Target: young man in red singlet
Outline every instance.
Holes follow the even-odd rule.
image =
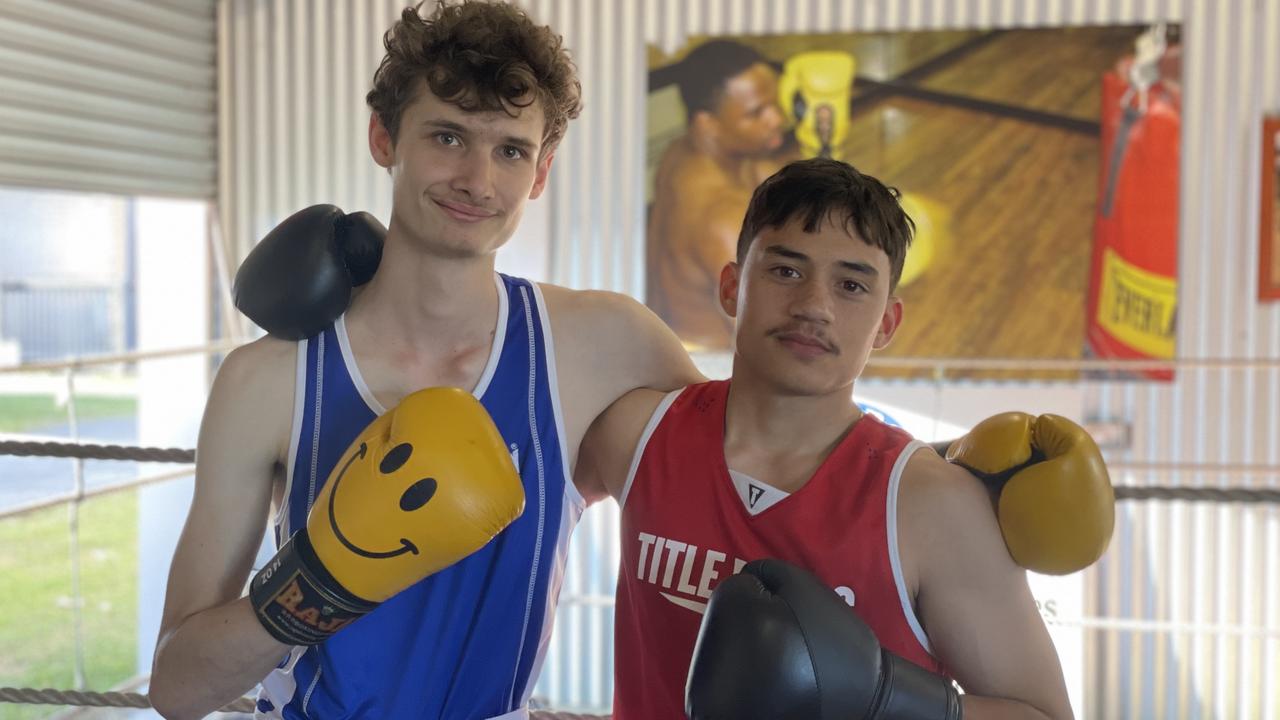
[[[888,344],[903,316],[902,302],[893,295],[912,232],[894,191],[842,162],[810,159],[788,165],[755,191],[744,222],[735,260],[721,274],[719,302],[736,323],[732,380],[696,384],[668,394],[641,389],[621,397],[590,429],[578,461],[578,483],[615,496],[622,508],[622,547],[616,616],[615,719],[622,720],[684,718],[689,663],[708,600],[719,583],[756,558],[777,558],[809,570],[851,607],[886,650],[963,687],[962,709],[968,717],[1071,717],[1061,666],[1021,570],[1007,552],[986,489],[973,475],[948,463],[904,432],[862,413],[852,399],[853,387],[871,352]]]

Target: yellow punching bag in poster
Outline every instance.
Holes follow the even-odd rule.
[[[849,129],[850,104],[856,65],[854,57],[847,53],[834,51],[824,52],[799,53],[786,60],[778,85],[778,95],[789,122],[795,126],[795,135],[804,157],[823,157],[845,160],[844,145]]]

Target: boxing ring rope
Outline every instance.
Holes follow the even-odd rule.
[[[1183,358],[1167,360],[1109,359],[977,358],[945,357],[872,357],[867,362],[867,367],[927,370],[944,373],[950,370],[1022,370],[1149,371],[1188,369],[1220,369],[1235,370],[1280,368],[1280,360],[1268,358]],[[82,369],[89,367],[190,355],[226,352],[246,343],[251,339],[228,339],[197,346],[185,346],[127,353],[91,355],[65,360],[31,362],[0,366],[0,374]],[[717,354],[693,353],[698,357],[715,357]]]
[[[143,447],[64,442],[58,441],[20,441],[0,439],[0,454],[19,456],[34,456],[108,460],[127,460],[151,462],[195,463],[195,449]]]
[[[69,503],[77,505],[86,498],[190,476],[194,469],[195,449],[98,444],[52,440],[15,439],[14,435],[0,435],[0,455],[67,458],[76,460],[76,483],[74,492],[59,494],[0,511],[0,520],[50,506]],[[999,370],[1004,369],[1137,371],[1141,370],[1204,369],[1255,369],[1280,367],[1280,361],[1261,359],[1196,359],[1165,361],[1132,361],[932,358],[871,358],[870,366],[933,370],[933,381],[942,381],[950,370]],[[244,342],[231,340],[196,346],[86,357],[68,360],[0,366],[0,374],[64,371],[67,378],[68,406],[72,435],[76,435],[74,373],[91,367],[230,351]],[[1131,485],[1114,486],[1117,501],[1157,500],[1223,503],[1280,503],[1280,488]],[[1096,630],[1228,635],[1248,637],[1280,637],[1280,629],[1113,618],[1082,618],[1048,620],[1049,624]],[[139,693],[0,687],[0,702],[146,709],[151,706],[147,696]],[[1114,472],[1214,474],[1236,476],[1280,476],[1280,465],[1229,463],[1192,463],[1107,460],[1108,469]],[[87,489],[84,484],[82,461],[90,459],[184,464],[183,468]],[[533,710],[534,720],[598,720],[604,716]],[[563,600],[565,605],[596,606],[613,605],[613,597],[585,596]],[[253,713],[254,699],[245,696],[223,707],[222,712]],[[82,659],[77,657],[76,685],[83,685]],[[74,517],[70,528],[74,537],[76,528]]]
[[[34,456],[105,460],[128,460],[152,462],[194,463],[195,449],[145,447],[73,443],[54,441],[35,442],[0,439],[0,455]],[[1174,500],[1255,503],[1280,503],[1280,489],[1261,488],[1134,485],[1116,485],[1115,500]],[[1280,476],[1280,465],[1173,463],[1140,463],[1107,461],[1109,471],[1169,473],[1173,472]],[[108,487],[117,490],[159,480],[152,477]],[[190,474],[188,470],[165,475],[165,479]],[[0,519],[9,513],[0,512]]]
[[[88,707],[107,707],[145,709],[150,708],[151,704],[147,696],[139,693],[119,692],[68,691],[64,690],[0,687],[0,702],[26,704],[43,704]],[[222,707],[218,712],[235,713],[254,713],[255,701],[248,697],[243,697]]]
[[[70,506],[67,521],[72,602],[71,607],[74,643],[73,660],[73,692],[85,692],[85,648],[81,602],[80,509],[85,498],[189,476],[191,468],[138,478],[88,489],[85,481],[84,460],[97,457],[135,455],[131,459],[152,459],[171,463],[175,457],[160,458],[160,454],[145,451],[138,457],[138,449],[116,451],[107,446],[87,446],[76,442],[56,442],[6,441],[15,455],[73,457],[73,491],[49,496],[0,511],[0,519],[25,514],[43,508],[64,504]],[[63,372],[65,380],[66,413],[70,437],[74,441],[79,440],[76,382],[77,373],[89,368],[133,363],[150,360],[187,357],[197,355],[208,357],[215,353],[227,352],[245,343],[244,339],[228,339],[197,346],[183,346],[151,350],[77,357],[66,360],[32,362],[0,367],[0,376]],[[8,689],[16,693],[43,692],[31,688]],[[112,698],[117,702],[137,702],[137,699]],[[38,702],[39,695],[26,695],[31,699],[23,702]],[[61,704],[67,704],[71,696],[63,696]]]
[[[102,692],[0,687],[0,702],[23,704],[43,704],[84,707],[104,707],[146,709],[152,707],[147,695],[130,692]],[[568,712],[533,710],[530,714],[530,720],[608,720],[609,716],[581,714]],[[217,712],[252,714],[255,708],[255,699],[248,697],[242,697],[220,708]]]

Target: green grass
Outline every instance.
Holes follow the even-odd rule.
[[[67,423],[67,411],[65,407],[57,405],[50,394],[31,395],[0,395],[0,432],[26,432],[49,425]],[[131,417],[136,416],[136,398],[124,396],[79,396],[75,399],[78,420],[120,416]]]
[[[69,534],[68,527],[69,507],[64,505],[0,520],[0,686],[70,689],[74,687],[74,635]],[[85,671],[87,689],[103,691],[132,677],[136,668],[137,602],[137,491],[125,491],[87,500],[80,507],[80,551]],[[60,706],[0,704],[0,720],[27,720],[46,717],[66,709]]]

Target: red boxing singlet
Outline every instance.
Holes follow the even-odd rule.
[[[875,633],[885,648],[934,672],[944,674],[912,609],[898,559],[896,529],[896,491],[906,459],[921,445],[904,432],[865,414],[803,487],[755,516],[748,512],[730,477],[723,452],[727,380],[696,385],[666,396],[640,439],[622,498],[622,544],[615,624],[615,720],[684,719],[684,693],[688,668],[707,599],[720,580],[738,571],[748,561],[772,556],[809,569],[842,596]]]

